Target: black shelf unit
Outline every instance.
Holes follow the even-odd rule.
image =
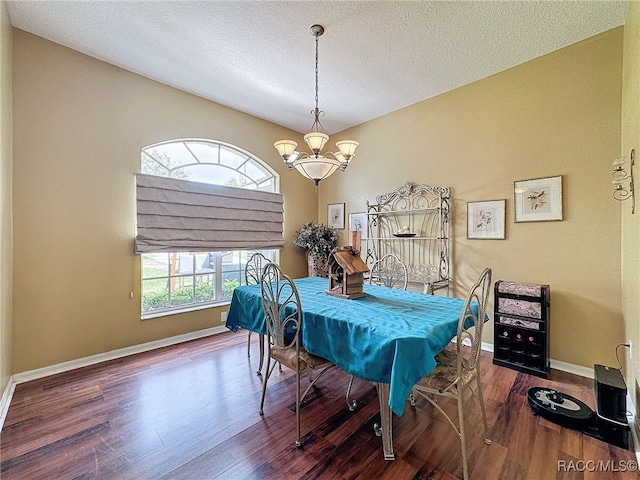
[[[547,378],[549,371],[549,328],[550,290],[548,285],[521,283],[500,280],[495,283],[494,288],[495,301],[494,306],[494,356],[493,363],[543,378]]]

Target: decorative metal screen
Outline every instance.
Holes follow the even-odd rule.
[[[407,265],[409,277],[409,288],[430,293],[439,288],[448,288],[450,280],[450,188],[429,186],[409,182],[391,192],[377,196],[375,205],[367,203],[367,231],[365,260],[370,267],[378,259],[389,253],[395,254]]]

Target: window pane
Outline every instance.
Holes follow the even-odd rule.
[[[195,303],[204,303],[209,302],[215,299],[215,277],[212,275],[197,275],[196,278],[196,292]]]
[[[249,160],[247,156],[241,153],[224,146],[220,146],[220,163],[235,169]]]
[[[196,260],[195,269],[196,267],[195,273],[198,274],[215,273],[215,253],[195,253]]]
[[[142,278],[166,277],[169,272],[169,254],[165,253],[142,254]]]
[[[274,177],[271,178],[263,182],[258,185],[258,190],[262,191],[273,192],[275,191]]]
[[[167,279],[144,280],[143,283],[142,308],[143,312],[147,312],[165,308],[169,306],[168,283]]]
[[[175,142],[173,143],[169,143],[155,147],[150,154],[156,158],[164,160],[164,162],[172,167],[177,167],[183,165],[195,163],[197,161],[190,151],[188,150],[183,142]]]
[[[172,274],[181,274],[179,275],[192,274],[193,272],[193,254],[180,252],[182,253],[172,254]]]
[[[240,285],[240,280],[241,276],[239,272],[234,272],[224,273],[222,276],[223,283],[222,284],[222,294],[225,299],[231,298],[233,291],[236,287]]]
[[[255,162],[250,162],[245,164],[241,170],[245,174],[252,179],[255,183],[260,183],[273,176],[268,171],[260,165]]]
[[[188,172],[189,178],[190,180],[217,185],[228,185],[231,179],[235,179],[238,175],[236,171],[218,165],[210,164],[205,164],[201,165],[193,165],[180,169]],[[240,185],[230,185],[231,186],[242,186]]]
[[[222,270],[223,272],[231,270],[240,270],[240,252],[236,251],[228,251],[226,252],[221,252],[222,258]]]
[[[141,172],[143,173],[160,176],[170,176],[170,170],[163,162],[159,162],[144,153],[142,156]]]
[[[256,185],[253,180],[246,176],[235,171],[234,171],[232,176],[228,178],[225,182],[225,186],[241,188],[249,189],[254,190],[256,189]]]
[[[187,146],[195,156],[200,163],[218,164],[218,152],[219,146],[216,144],[204,142],[186,142]]]
[[[180,306],[194,303],[194,297],[193,286],[194,276],[186,276],[180,277],[172,278],[170,284],[170,306]]]

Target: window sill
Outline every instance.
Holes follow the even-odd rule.
[[[145,320],[174,315],[197,311],[207,309],[219,307],[224,307],[230,305],[231,299],[226,300],[215,304],[193,305],[189,306],[179,309],[176,309],[168,311],[151,312],[141,315],[141,319]]]

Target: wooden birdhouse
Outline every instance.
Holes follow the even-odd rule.
[[[364,281],[363,274],[369,271],[369,269],[360,257],[358,251],[352,247],[335,248],[329,256],[328,265],[329,288],[325,293],[342,298],[353,299],[367,295],[363,290],[363,285]]]

